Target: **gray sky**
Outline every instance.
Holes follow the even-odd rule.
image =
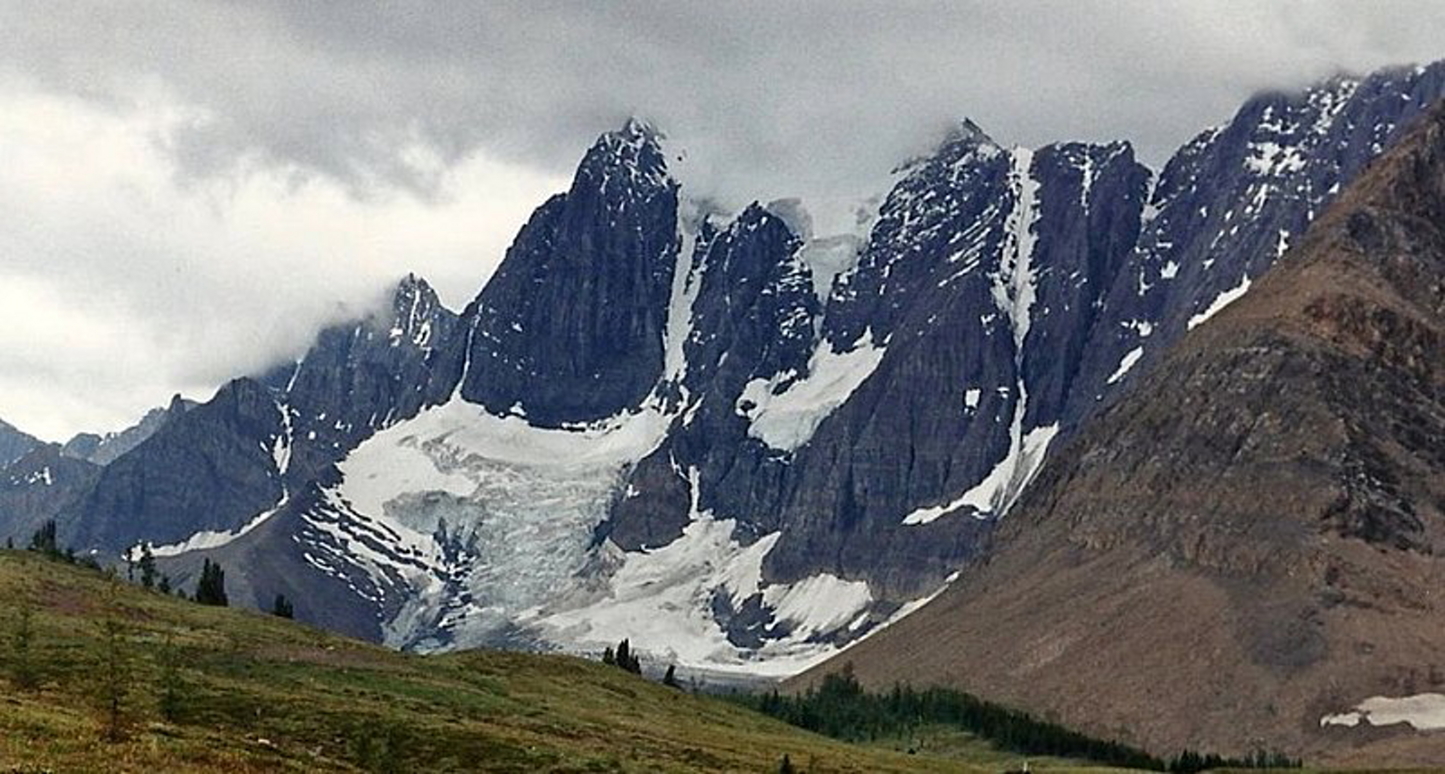
[[[890,167],[925,148],[959,117],[970,116],[1002,143],[1129,139],[1152,165],[1201,129],[1224,120],[1257,89],[1297,87],[1334,73],[1445,58],[1445,2],[1111,2],[405,3],[193,3],[0,1],[0,296],[0,417],[48,439],[123,426],[176,391],[204,400],[225,379],[299,352],[319,325],[364,311],[407,270],[424,275],[458,309],[477,291],[532,208],[565,185],[572,167],[596,134],[637,113],[654,121],[688,154],[683,179],[692,193],[736,205],[801,195],[828,228],[841,207],[879,193]]]

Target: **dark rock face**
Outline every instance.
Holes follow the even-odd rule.
[[[6,466],[22,457],[40,443],[37,439],[0,420],[0,470],[3,470]]]
[[[1003,464],[999,485],[968,508],[984,517],[1000,513],[1027,480],[1026,435],[1058,420],[1066,392],[1080,366],[1083,336],[1094,316],[1097,296],[1111,284],[1134,241],[1148,173],[1125,146],[1052,146],[1035,153],[1003,150],[973,129],[956,137],[903,181],[886,202],[858,269],[830,298],[829,317],[838,309],[833,345],[868,332],[888,348],[876,371],[836,413],[825,420],[794,466],[800,479],[784,514],[784,537],[769,556],[768,569],[781,580],[813,573],[818,556],[828,556],[843,577],[892,578],[882,585],[894,593],[914,594],[935,583],[975,551],[989,524],[972,519],[904,526],[905,517],[921,507],[947,505]],[[855,319],[874,320],[865,329]]]
[[[1202,133],[1182,148],[1166,166],[1155,186],[1138,247],[1115,286],[1110,289],[1100,316],[1106,321],[1091,332],[1083,381],[1070,404],[1067,419],[1074,425],[1086,418],[1101,399],[1106,402],[1137,374],[1146,374],[1154,362],[1220,295],[1263,273],[1300,235],[1341,189],[1397,138],[1413,119],[1445,94],[1445,65],[1438,63],[1426,68],[1382,71],[1363,79],[1341,78],[1300,94],[1264,93],[1245,104],[1230,123]],[[1112,384],[1107,381],[1126,354],[1137,348],[1141,354],[1132,372]]]
[[[570,190],[544,204],[521,231],[500,268],[466,312],[469,340],[462,396],[498,414],[518,409],[535,423],[549,426],[600,419],[637,405],[653,389],[662,374],[664,329],[679,246],[677,228],[677,185],[669,176],[653,130],[635,121],[619,131],[602,136],[582,161]]]
[[[936,522],[899,529],[904,518],[928,506],[995,517],[1018,493],[1032,467],[1016,457],[1031,433],[1058,425],[1051,447],[1062,444],[1102,405],[1106,405],[1226,293],[1266,270],[1338,191],[1431,102],[1445,94],[1445,65],[1334,81],[1300,95],[1265,94],[1249,102],[1227,126],[1206,132],[1180,149],[1153,186],[1126,146],[1055,145],[1033,153],[1022,176],[1018,152],[1002,151],[970,123],[953,134],[935,156],[916,165],[887,199],[857,268],[837,285],[825,311],[824,329],[833,346],[842,350],[868,332],[889,350],[873,375],[821,425],[809,444],[795,453],[785,482],[784,536],[767,558],[770,577],[788,581],[825,568],[907,595],[925,590],[977,550],[987,525],[969,524],[957,533]],[[1020,217],[1032,225],[1028,272],[1017,272]],[[712,495],[705,479],[701,498],[721,512],[748,512]],[[991,505],[977,487],[992,477],[1011,482],[994,488]],[[1017,212],[1026,180],[1033,186],[1030,212]],[[970,490],[978,495],[971,507],[958,502]]]
[[[687,370],[677,376],[681,385],[662,385],[661,393],[677,386],[693,405],[664,446],[640,464],[633,476],[633,491],[648,494],[619,501],[603,533],[627,551],[672,542],[692,517],[688,469],[697,468],[699,481],[707,481],[719,500],[763,514],[779,512],[783,462],[760,441],[748,437],[746,415],[754,403],[743,395],[749,383],[757,380],[762,390],[781,390],[807,376],[821,311],[810,268],[799,257],[801,241],[780,218],[754,203],[721,232],[705,221],[700,227],[693,263],[697,294],[691,308],[691,332],[682,345]],[[757,533],[776,529],[776,519],[748,524]]]

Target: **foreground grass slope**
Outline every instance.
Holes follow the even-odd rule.
[[[970,763],[968,746],[947,756],[910,755],[876,747],[853,746],[802,731],[729,703],[673,690],[610,667],[576,658],[484,651],[425,657],[401,654],[253,612],[204,606],[152,593],[90,571],[21,552],[0,551],[0,760],[0,771],[600,771],[776,771],[785,753],[800,772],[873,772],[998,770],[1001,759],[974,744],[981,757]],[[109,742],[108,696],[117,685],[124,686],[120,740]],[[15,643],[28,609],[29,652]],[[29,671],[39,686],[22,690],[15,676]]]

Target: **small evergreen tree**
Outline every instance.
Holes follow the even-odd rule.
[[[153,589],[156,582],[157,573],[155,560],[149,541],[143,545],[138,563],[142,586],[148,590]]]
[[[182,686],[179,671],[179,656],[171,637],[168,633],[160,652],[161,660],[161,674],[159,684],[160,693],[157,704],[162,717],[169,722],[176,722],[181,718]]]
[[[99,682],[98,693],[106,719],[103,739],[112,743],[122,741],[125,735],[125,707],[129,686],[129,664],[125,651],[124,628],[116,612],[116,590],[112,587],[107,604],[107,613],[100,624],[102,643],[99,668],[96,673]]]
[[[27,597],[22,597],[14,613],[14,621],[11,639],[11,679],[16,688],[27,691],[36,689],[40,682],[32,657],[33,631],[32,627],[33,607]]]
[[[358,724],[350,731],[351,755],[362,770],[379,774],[390,774],[411,770],[406,764],[406,741],[397,726],[374,719],[367,719]]]
[[[779,774],[796,774],[796,770],[791,761],[789,755],[784,754],[778,769]]]
[[[278,593],[275,597],[272,608],[271,613],[276,616],[287,619],[294,619],[294,609],[292,603],[282,594]]]
[[[6,550],[13,550],[14,548],[13,542],[13,538],[7,535],[6,542]]]
[[[641,674],[640,658],[633,653],[628,639],[623,639],[619,644],[616,650],[615,663],[618,667],[635,674]]]
[[[195,590],[195,601],[201,604],[215,606],[228,606],[228,599],[224,585],[224,571],[218,563],[214,563],[205,558],[201,575]]]
[[[602,657],[602,662],[607,665],[616,665],[616,659],[614,651],[611,646],[607,646],[604,650]]]
[[[56,524],[54,520],[47,520],[32,536],[28,550],[39,552],[51,558],[60,556],[57,541]]]
[[[681,688],[681,687],[676,678],[675,669],[675,665],[670,664],[665,673],[662,681],[664,685],[674,688]]]
[[[168,575],[162,573],[156,589],[162,594],[169,595],[172,591],[171,582]]]

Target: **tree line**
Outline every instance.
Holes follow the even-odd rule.
[[[1261,751],[1237,759],[1188,749],[1167,760],[1120,742],[1099,739],[1023,712],[995,704],[958,690],[943,688],[918,689],[900,684],[885,694],[864,691],[847,663],[841,673],[829,674],[818,687],[797,695],[783,695],[774,690],[768,693],[736,695],[732,700],[790,724],[842,740],[859,742],[910,734],[926,724],[954,726],[993,743],[998,748],[1022,754],[1084,759],[1114,766],[1189,774],[1215,768],[1300,768],[1303,762],[1283,754]]]

